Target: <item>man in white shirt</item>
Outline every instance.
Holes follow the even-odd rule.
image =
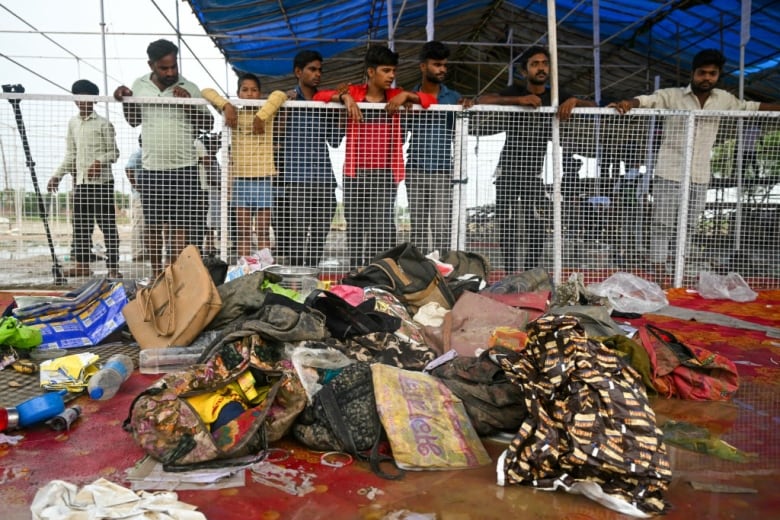
[[[80,113],[69,120],[66,141],[66,156],[47,184],[48,192],[56,192],[63,177],[68,174],[73,175],[73,242],[72,246],[74,265],[65,271],[64,275],[70,277],[90,276],[91,241],[93,226],[97,224],[104,236],[107,254],[106,262],[109,278],[118,278],[119,243],[116,220],[112,166],[119,156],[113,123],[94,112],[94,100],[75,101]],[[72,94],[97,96],[99,92],[97,85],[83,78],[72,85]]]
[[[670,116],[665,120],[664,133],[654,171],[652,227],[650,247],[650,258],[651,266],[659,282],[668,285],[666,265],[676,230],[683,176],[685,155],[687,116]],[[725,64],[725,58],[719,50],[707,49],[695,55],[692,64],[691,80],[689,86],[660,89],[649,95],[643,95],[609,104],[622,115],[634,108],[654,108],[684,110],[749,110],[780,111],[780,105],[741,100],[727,91],[716,88]],[[720,117],[697,118],[694,138],[688,220],[689,236],[704,209],[707,191],[711,177],[710,156],[718,132]]]

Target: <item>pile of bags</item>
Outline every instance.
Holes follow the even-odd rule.
[[[406,469],[464,469],[492,463],[478,437],[505,432],[515,437],[498,462],[499,484],[521,484],[598,495],[606,506],[635,516],[665,512],[669,507],[662,496],[672,478],[665,447],[646,394],[675,383],[668,375],[680,366],[696,373],[695,361],[702,353],[674,345],[672,357],[664,356],[664,369],[645,352],[646,371],[637,370],[626,353],[614,348],[625,337],[616,323],[579,298],[580,287],[566,293],[567,304],[556,306],[556,291],[547,273],[540,269],[512,275],[489,285],[490,265],[480,254],[453,252],[428,259],[410,244],[401,244],[325,291],[317,290],[304,297],[279,287],[279,276],[260,270],[218,286],[199,265],[197,249],[184,261],[179,260],[148,288],[140,291],[123,311],[132,334],[145,349],[187,345],[206,330],[214,336],[195,366],[165,375],[136,399],[124,426],[144,450],[173,470],[261,451],[288,434],[313,450],[345,452],[369,462],[375,473],[385,478],[400,478]],[[735,384],[720,394],[724,400],[736,389]],[[633,355],[641,359],[642,346]]]

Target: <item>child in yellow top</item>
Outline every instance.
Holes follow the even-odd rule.
[[[277,173],[274,163],[273,140],[273,125],[275,116],[279,108],[287,99],[287,95],[281,91],[272,92],[265,104],[257,111],[254,106],[236,107],[212,89],[202,89],[201,95],[224,114],[226,126],[232,129],[230,164],[231,184],[231,204],[235,207],[237,240],[237,253],[239,257],[248,256],[250,252],[252,218],[256,216],[257,249],[270,248],[270,233],[271,213],[273,205],[273,178]],[[253,74],[246,73],[239,77],[237,94],[240,99],[260,100],[262,95],[260,79]]]

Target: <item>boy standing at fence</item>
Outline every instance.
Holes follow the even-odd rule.
[[[308,107],[297,107],[285,109],[281,115],[284,129],[281,141],[280,181],[279,200],[274,206],[274,227],[278,257],[285,257],[288,265],[317,267],[324,256],[325,244],[337,205],[335,190],[337,185],[329,154],[329,144],[336,148],[343,135],[343,125],[339,124],[340,111],[321,108],[317,102]],[[322,76],[323,59],[319,51],[303,50],[296,54],[293,61],[293,71],[297,80],[294,90],[295,100],[311,101],[318,90]]]
[[[66,156],[49,181],[47,188],[49,192],[56,192],[63,177],[68,174],[74,175],[73,199],[73,245],[74,265],[62,273],[69,277],[90,276],[91,237],[93,228],[96,223],[105,237],[107,278],[121,278],[118,268],[119,247],[114,196],[114,183],[111,166],[120,157],[116,143],[114,126],[111,122],[94,112],[94,101],[75,101],[80,113],[69,120],[66,138]],[[78,80],[72,86],[72,94],[97,96],[99,92],[98,86],[87,80]]]
[[[239,257],[250,256],[252,220],[256,215],[257,249],[271,248],[270,234],[271,214],[273,203],[273,179],[277,174],[274,158],[273,143],[273,126],[275,116],[279,108],[287,99],[287,95],[281,91],[273,91],[264,105],[259,109],[255,106],[236,107],[214,90],[209,88],[203,89],[202,96],[224,114],[226,126],[232,129],[230,162],[231,186],[231,202],[235,209],[237,234],[237,253]],[[262,96],[260,79],[253,74],[247,73],[238,77],[238,99],[259,100]]]
[[[393,87],[399,55],[386,47],[375,46],[366,51],[365,66],[368,79],[367,84],[347,86],[338,90],[322,91],[314,95],[314,99],[320,101],[339,101],[345,105],[348,115],[345,161],[343,173],[344,212],[347,223],[347,244],[352,269],[360,267],[377,255],[393,246],[395,242],[395,226],[394,203],[398,183],[404,179],[403,136],[398,112],[400,108],[409,104],[419,104],[424,108],[436,103],[436,97],[423,92],[415,93]],[[361,111],[356,102],[385,103],[385,111]]]

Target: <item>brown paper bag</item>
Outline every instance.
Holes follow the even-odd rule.
[[[176,346],[189,346],[220,310],[222,302],[218,292],[196,246],[190,245],[185,248],[175,262],[164,270],[149,287],[140,288],[137,292],[136,298],[128,303],[122,311],[131,333],[142,349],[171,347]]]

